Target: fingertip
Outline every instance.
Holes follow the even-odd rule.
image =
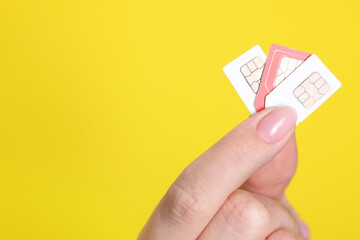
[[[305,239],[309,239],[310,235],[310,230],[308,226],[305,222],[300,219],[299,221],[299,225],[300,231],[302,235]]]

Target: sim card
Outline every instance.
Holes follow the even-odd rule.
[[[317,56],[313,54],[303,63],[283,82],[267,95],[265,107],[269,107],[290,106],[297,111],[298,116],[297,123],[301,122],[320,106],[323,103],[335,92],[341,87],[341,83],[339,81],[322,62]]]
[[[254,105],[255,98],[258,91],[260,85],[260,81],[266,60],[266,56],[259,45],[257,45],[252,48],[228,64],[222,68],[223,70],[235,89],[242,100],[252,115],[256,112]]]
[[[305,61],[312,54],[275,44],[272,44],[269,52],[268,59],[265,66],[261,80],[261,84],[255,100],[255,110],[259,111],[265,108],[266,96],[275,88],[281,83]]]

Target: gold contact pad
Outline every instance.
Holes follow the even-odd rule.
[[[264,61],[259,57],[256,57],[241,67],[240,70],[242,74],[246,79],[248,83],[254,92],[257,93],[257,92],[259,88],[264,65]]]
[[[277,86],[289,76],[303,61],[292,58],[287,57],[283,57],[280,62],[280,65],[277,71],[277,75],[275,81],[274,80],[274,84],[275,88]]]
[[[330,87],[326,82],[319,74],[315,72],[309,77],[302,82],[293,92],[296,98],[302,103],[304,107],[308,108],[310,107],[318,101],[324,94],[330,90]]]

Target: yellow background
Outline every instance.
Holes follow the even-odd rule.
[[[358,1],[265,1],[139,1],[76,1],[72,0],[42,1],[27,1],[5,0],[0,3],[0,100],[1,108],[0,151],[0,239],[134,239],[165,191],[183,168],[231,129],[249,115],[247,110],[222,71],[222,67],[257,43],[267,53],[272,42],[317,54],[339,79],[343,85],[339,91],[297,128],[300,160],[297,174],[288,191],[288,197],[311,227],[314,239],[360,239],[360,225],[359,96],[359,42],[360,6]]]

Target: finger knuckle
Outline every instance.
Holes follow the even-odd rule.
[[[244,231],[248,232],[252,232],[256,231],[260,229],[267,228],[270,224],[271,215],[270,212],[266,206],[252,194],[244,190],[237,190],[229,196],[222,209],[222,213],[225,219],[225,222],[235,231],[244,233]]]
[[[199,219],[210,215],[210,203],[206,193],[200,189],[195,187],[191,188],[186,188],[175,182],[168,191],[167,196],[167,205],[168,213],[172,219],[190,224],[195,221]]]

